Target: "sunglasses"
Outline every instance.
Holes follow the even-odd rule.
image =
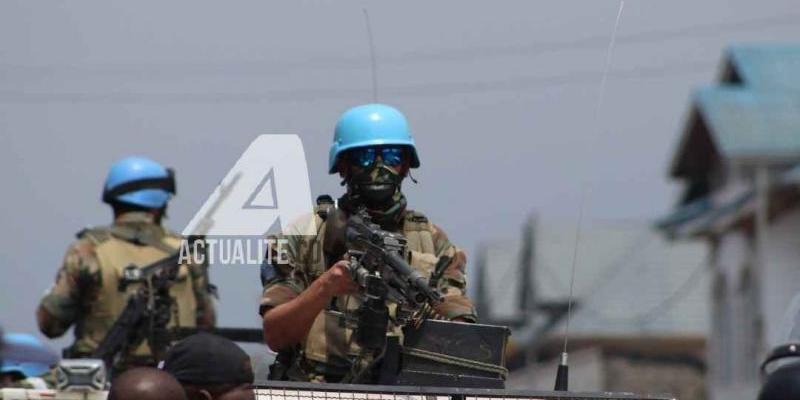
[[[387,147],[372,147],[358,148],[350,151],[350,159],[356,164],[364,168],[373,165],[379,155],[384,165],[394,167],[401,165],[403,161],[404,153],[404,148],[397,146],[391,146]]]

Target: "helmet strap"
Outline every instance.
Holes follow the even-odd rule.
[[[160,189],[172,194],[176,194],[176,186],[174,176],[174,172],[168,168],[167,170],[168,174],[166,177],[150,178],[135,180],[123,183],[113,187],[104,189],[102,196],[103,201],[110,204],[119,196],[132,192],[147,189]]]
[[[418,184],[418,182],[413,176],[410,169],[408,171],[408,176],[410,179],[414,184]]]

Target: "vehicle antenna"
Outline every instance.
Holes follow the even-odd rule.
[[[378,93],[377,70],[376,54],[374,44],[374,39],[371,26],[369,14],[367,9],[363,7],[363,12],[365,20],[366,30],[369,47],[371,65],[372,87],[373,102],[376,103],[378,102]]]
[[[586,181],[587,167],[584,168],[581,185],[580,200],[578,218],[575,234],[575,242],[573,252],[568,302],[567,315],[564,334],[563,350],[561,354],[556,376],[555,387],[556,391],[568,391],[568,343],[570,324],[572,315],[575,275],[585,204],[587,185]],[[618,12],[607,50],[604,66],[599,88],[597,101],[594,112],[595,126],[598,126],[599,118],[605,94],[607,78],[610,67],[617,32],[620,22],[624,6],[624,0],[620,0]]]

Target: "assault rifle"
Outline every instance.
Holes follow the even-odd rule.
[[[403,235],[383,230],[376,224],[372,223],[367,211],[363,210],[349,217],[346,224],[345,239],[350,261],[348,268],[363,297],[362,305],[356,313],[357,322],[355,335],[358,343],[366,349],[382,350],[386,343],[386,330],[389,318],[387,300],[398,304],[400,324],[406,323],[401,320],[410,317],[411,313],[401,311],[416,311],[425,306],[439,305],[443,298],[441,293],[407,263],[403,257],[406,249],[406,239]]]
[[[180,265],[179,260],[180,252],[176,252],[141,268],[131,264],[123,270],[123,275],[119,282],[119,290],[123,293],[130,284],[140,283],[141,287],[129,297],[126,307],[114,323],[103,340],[92,354],[92,358],[102,359],[111,371],[118,358],[127,354],[129,350],[137,347],[145,339],[157,360],[165,350],[171,340],[167,325],[170,319],[173,301],[168,292],[177,276]]]
[[[428,280],[406,263],[407,240],[402,234],[386,231],[374,224],[365,209],[348,216],[335,208],[327,212],[323,251],[326,265],[330,266],[343,257],[349,257],[348,271],[359,288],[360,306],[355,310],[338,310],[336,302],[330,307],[340,313],[345,324],[353,329],[353,338],[363,351],[361,359],[354,363],[354,368],[343,378],[342,383],[377,383],[383,385],[415,385],[473,387],[502,387],[506,372],[503,359],[508,332],[507,328],[467,323],[443,321],[428,317],[436,314],[435,307],[445,300],[437,288],[453,258],[441,255]],[[391,322],[403,328],[403,343],[397,335],[387,335],[390,302],[395,306]],[[285,379],[285,374],[277,374],[278,379]],[[290,365],[285,359],[281,364]]]
[[[396,302],[417,307],[427,302],[437,304],[442,301],[442,295],[434,288],[430,286],[428,280],[421,275],[408,264],[403,257],[406,247],[406,238],[401,234],[381,230],[378,225],[372,223],[370,217],[364,210],[350,217],[347,224],[346,237],[349,249],[348,253],[351,258],[350,268],[356,281],[361,287],[366,288],[370,277],[377,277],[381,279],[387,291],[388,298]]]

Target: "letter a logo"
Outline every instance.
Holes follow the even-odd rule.
[[[248,147],[183,231],[183,235],[234,236],[261,236],[279,226],[282,233],[294,235],[315,235],[315,230],[307,165],[302,143],[297,135],[259,135]]]

